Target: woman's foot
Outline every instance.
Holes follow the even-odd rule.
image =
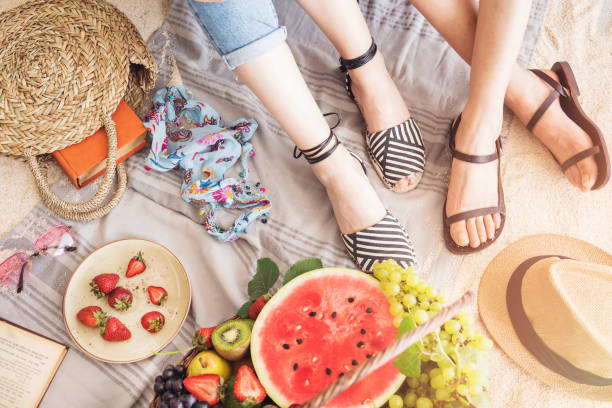
[[[499,206],[497,160],[486,163],[470,163],[453,158],[446,203],[446,217],[467,211],[483,208]],[[464,111],[455,137],[455,149],[460,152],[471,155],[489,155],[496,151],[495,142],[500,133],[502,120],[502,110],[500,106],[498,113],[492,112],[483,112],[472,114],[467,107]],[[468,246],[476,248],[487,241],[494,238],[496,230],[501,226],[501,217],[500,213],[496,213],[456,222],[450,225],[450,236],[458,246]]]
[[[319,180],[325,187],[333,209],[340,231],[344,234],[352,233],[363,230],[377,223],[386,216],[386,210],[364,173],[360,164],[348,151],[343,145],[339,145],[335,152],[324,160],[312,165],[312,169]]]
[[[360,67],[349,71],[351,82],[351,89],[359,106],[366,123],[368,134],[390,128],[405,121],[410,118],[410,113],[400,93],[388,72],[381,53],[377,52],[372,60]],[[394,187],[393,191],[405,191],[411,186],[418,184],[422,176],[421,171],[409,175],[397,182]]]
[[[574,155],[594,145],[588,134],[567,116],[562,109],[558,98],[545,112],[533,129],[533,133],[552,153],[560,164]],[[538,108],[551,92],[551,87],[531,72],[523,69],[515,68],[506,98],[506,104],[517,116],[523,124],[527,124]],[[565,171],[566,176],[572,184],[583,191],[589,191],[597,179],[597,165],[594,158],[590,156],[582,160]],[[552,78],[558,81],[558,77],[553,71],[547,70],[541,70]]]

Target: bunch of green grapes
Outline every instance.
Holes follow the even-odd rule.
[[[486,405],[486,394],[488,383],[488,356],[486,352],[493,346],[492,341],[484,336],[472,327],[473,319],[471,315],[465,312],[461,312],[438,329],[421,339],[421,375],[417,378],[406,378],[407,391],[404,396],[398,395],[392,396],[388,403],[390,408],[414,407],[419,408],[438,408],[477,407]],[[416,325],[421,325],[441,311],[445,301],[445,296],[416,274],[411,267],[404,269],[394,261],[389,260],[374,265],[373,271],[390,303],[390,312],[394,317],[393,323],[397,328],[407,316],[412,316]]]

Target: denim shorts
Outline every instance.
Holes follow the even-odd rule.
[[[286,40],[286,28],[279,25],[276,11],[271,0],[227,0],[220,2],[200,2],[188,0],[200,24],[212,41],[216,48],[231,70],[261,55],[274,48]]]

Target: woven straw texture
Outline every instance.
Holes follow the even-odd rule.
[[[33,0],[0,15],[0,152],[11,155],[23,155],[27,148],[35,155],[51,152],[79,142],[99,129],[103,123],[102,117],[110,115],[116,108],[122,96],[139,113],[142,108],[142,103],[147,92],[153,85],[156,74],[156,65],[136,29],[124,14],[111,5],[101,0]]]

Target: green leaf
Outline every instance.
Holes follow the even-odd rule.
[[[257,261],[257,271],[252,280],[248,284],[248,293],[250,300],[254,300],[261,296],[266,295],[268,292],[274,285],[278,279],[280,274],[278,266],[269,258],[264,258]]]
[[[421,373],[421,360],[420,356],[421,352],[421,343],[417,342],[411,346],[399,355],[393,364],[397,367],[401,373],[408,377],[418,377]],[[412,330],[417,326],[412,315],[409,315],[403,319],[398,329],[398,337]]]
[[[285,273],[283,283],[284,285],[296,277],[302,274],[313,270],[320,269],[323,267],[322,261],[319,258],[310,257],[301,260],[292,265],[289,270]]]
[[[238,316],[244,319],[248,318],[248,314],[251,306],[254,302],[254,300],[250,300],[241,306],[237,313]]]

